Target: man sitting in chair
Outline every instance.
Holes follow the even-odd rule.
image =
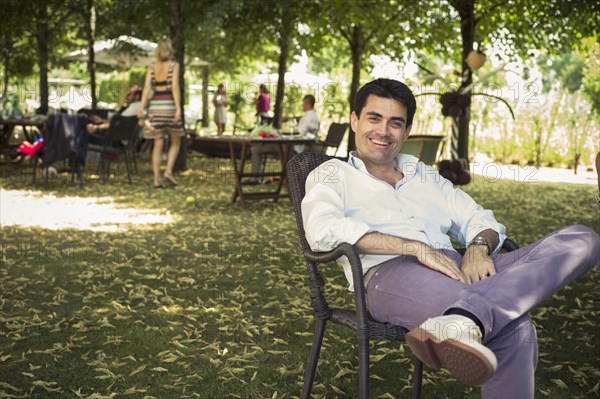
[[[320,124],[318,116],[314,108],[315,104],[315,97],[311,94],[304,96],[302,103],[304,114],[300,117],[292,117],[298,121],[297,130],[299,134],[304,135],[311,134],[316,135],[318,132]],[[264,156],[267,154],[278,155],[278,147],[273,144],[260,144],[251,146],[251,151],[252,173],[261,173],[264,161]],[[246,184],[258,184],[258,178],[250,178]],[[294,146],[294,150],[297,152],[302,152],[305,146]],[[286,118],[282,118],[282,122],[285,122],[293,118]]]
[[[302,215],[308,242],[314,251],[329,251],[345,241],[355,246],[360,254],[365,275],[366,297],[369,311],[375,319],[411,329],[407,337],[408,346],[421,361],[435,368],[444,367],[460,381],[472,385],[482,385],[482,396],[486,398],[533,398],[538,349],[535,328],[527,312],[570,282],[592,269],[600,259],[600,237],[589,227],[578,225],[562,228],[517,251],[503,254],[498,253],[506,237],[505,227],[496,221],[492,212],[481,207],[469,196],[413,156],[399,153],[411,130],[416,104],[413,94],[407,86],[395,80],[379,79],[366,84],[356,95],[354,111],[351,116],[351,125],[356,134],[356,152],[351,153],[348,161],[330,160],[311,172],[306,181],[306,194],[302,203]],[[452,248],[450,236],[468,246],[463,257]],[[349,263],[345,258],[340,258],[350,285],[352,281]]]

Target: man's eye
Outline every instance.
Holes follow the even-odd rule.
[[[403,126],[404,125],[400,122],[393,122],[395,123],[391,123],[391,127],[395,129],[401,129]]]

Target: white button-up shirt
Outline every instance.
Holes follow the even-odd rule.
[[[302,214],[307,241],[314,251],[330,251],[343,242],[354,244],[368,232],[377,232],[422,242],[438,249],[453,249],[449,236],[464,244],[469,242],[483,230],[492,229],[499,234],[500,241],[495,251],[499,250],[506,237],[504,226],[496,221],[491,211],[484,209],[462,190],[456,189],[434,169],[421,162],[414,156],[400,153],[395,160],[395,168],[405,175],[394,187],[370,174],[361,160],[352,152],[347,163],[335,159],[324,163],[310,173],[306,182],[306,193],[302,203]],[[362,254],[363,271],[398,255],[376,255]],[[353,288],[350,264],[344,256],[337,260],[342,264],[351,289]]]
[[[316,135],[319,129],[320,124],[318,116],[315,110],[313,109],[304,112],[298,123],[297,129],[300,134],[304,135],[310,133]]]

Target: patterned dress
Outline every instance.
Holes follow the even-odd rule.
[[[155,75],[154,64],[150,65],[151,79],[151,86],[153,91],[153,95],[149,102],[148,113],[151,119],[151,123],[154,131],[145,130],[144,137],[145,139],[161,138],[167,136],[171,133],[175,134],[184,135],[181,120],[177,124],[173,124],[173,119],[177,111],[172,91],[172,77],[175,61],[172,61],[169,66],[167,77],[165,81],[157,81]],[[162,90],[156,90],[156,88],[161,86],[166,87]]]

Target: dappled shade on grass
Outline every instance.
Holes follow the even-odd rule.
[[[102,231],[3,226],[0,235],[2,246],[0,274],[0,397],[123,398],[293,398],[299,395],[313,327],[304,267],[289,200],[248,202],[246,211],[230,202],[233,178],[228,162],[191,156],[188,161],[191,170],[178,178],[182,185],[174,189],[152,190],[150,169],[141,161],[142,171],[131,186],[111,179],[107,185],[88,180],[83,189],[59,179],[50,184],[50,193],[58,197],[111,198],[117,208],[133,208],[171,216],[172,221],[149,228],[132,224],[125,230]],[[563,290],[532,312],[541,339],[536,396],[554,398],[576,397],[589,398],[598,394],[596,321],[600,306],[600,295],[596,288],[599,269]],[[485,206],[494,209],[496,217],[506,225],[511,237],[524,245],[561,226],[578,222],[598,228],[598,206],[592,203],[593,187],[562,184],[518,184],[507,181],[490,182],[477,177],[465,189]],[[313,395],[317,398],[356,397],[356,352],[352,333],[333,325],[326,337]],[[398,355],[409,348],[377,341],[372,350],[372,397],[391,398],[408,397],[411,358]],[[424,398],[479,398],[479,390],[459,384],[448,373],[425,368]],[[352,301],[341,269],[334,264],[322,270],[337,294],[338,306],[348,306]],[[30,190],[31,183],[9,175],[0,181],[4,190]]]

